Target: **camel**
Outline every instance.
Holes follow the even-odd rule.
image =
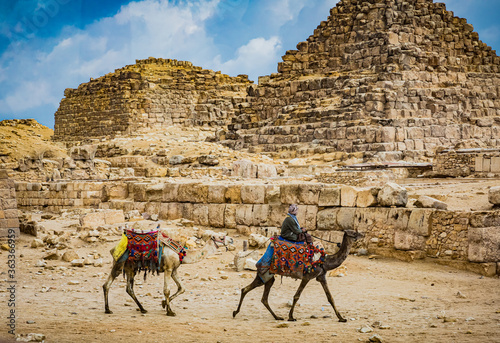
[[[167,309],[166,316],[176,316],[170,305],[171,301],[176,297],[186,292],[177,275],[177,271],[181,263],[179,257],[178,253],[166,247],[164,247],[160,262],[160,267],[159,272],[164,274],[164,286],[163,290],[165,298],[162,302],[162,307]],[[137,305],[142,313],[147,313],[135,295],[133,288],[135,273],[132,264],[125,262],[127,261],[119,262],[113,260],[113,267],[107,280],[103,285],[105,304],[105,313],[110,314],[114,313],[109,309],[108,298],[109,290],[114,280],[122,271],[126,277],[127,281],[126,288],[126,292],[130,295]],[[188,250],[182,262],[182,264],[195,263],[215,253],[219,245],[226,246],[233,243],[233,239],[227,236],[220,238],[217,234],[213,234],[208,240],[202,249],[193,251]],[[169,277],[173,280],[177,286],[177,290],[171,297],[168,285]],[[113,255],[114,247],[111,252]]]
[[[346,322],[346,319],[342,317],[336,308],[331,294],[328,287],[326,277],[327,271],[332,270],[338,267],[345,261],[354,242],[364,236],[363,234],[352,230],[345,230],[342,243],[338,252],[332,255],[325,255],[325,261],[321,267],[312,272],[295,277],[293,278],[300,278],[301,282],[294,296],[292,306],[289,313],[288,321],[297,321],[293,316],[295,306],[303,290],[310,281],[315,278],[321,284],[329,302],[332,306],[340,322]],[[241,290],[241,297],[237,308],[233,313],[233,318],[239,313],[244,297],[252,290],[263,285],[265,286],[261,301],[276,320],[283,320],[284,318],[277,316],[270,307],[268,301],[268,297],[275,280],[274,275],[266,282],[262,281],[258,271],[254,280],[248,285]]]

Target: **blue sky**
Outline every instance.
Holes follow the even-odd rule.
[[[295,49],[297,43],[306,39],[322,20],[326,20],[330,9],[336,5],[337,0],[135,0],[1,0],[0,5],[0,120],[18,118],[34,118],[43,124],[53,128],[55,112],[66,88],[76,88],[79,84],[150,56],[186,60],[204,68],[219,70],[229,75],[246,74],[254,81],[260,76],[276,72],[277,64],[286,50]],[[500,0],[444,0],[448,10],[454,11],[456,16],[467,18],[483,42],[500,52]]]

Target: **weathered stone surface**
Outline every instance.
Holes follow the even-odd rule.
[[[400,207],[405,207],[407,203],[408,199],[408,195],[407,190],[395,183],[389,182],[381,188],[377,196],[378,203],[382,206],[386,206],[389,207],[393,206]]]
[[[228,186],[222,185],[209,185],[208,188],[208,200],[206,200],[210,203],[221,204],[225,203],[225,195],[227,187]]]
[[[344,207],[356,207],[356,202],[358,194],[358,190],[356,187],[348,186],[342,186],[341,189],[341,206]]]
[[[204,204],[193,204],[193,209],[192,218],[195,223],[196,224],[204,226],[208,226],[209,224],[209,209],[208,205]]]
[[[338,212],[337,219],[337,223],[339,227],[343,230],[352,230],[354,229],[354,225],[356,210],[356,208],[340,208]]]
[[[206,203],[208,198],[208,185],[200,183],[183,183],[179,185],[178,192],[177,201],[181,202],[198,203]]]
[[[258,168],[255,164],[248,160],[239,160],[241,161],[236,161],[233,163],[232,170],[232,176],[239,176],[245,178],[256,178],[257,176],[257,172]]]
[[[263,204],[265,200],[265,196],[266,190],[264,185],[245,185],[241,186],[241,199],[243,203],[248,204]]]
[[[104,213],[104,218],[105,224],[112,225],[112,224],[121,223],[125,222],[124,212],[121,210],[106,210]]]
[[[73,250],[67,250],[62,256],[62,260],[67,262],[71,262],[71,261],[79,259],[79,255]]]
[[[495,186],[497,187],[491,187],[488,192],[488,201],[493,204],[496,205],[500,205],[500,186]]]
[[[321,189],[318,202],[318,206],[340,206],[341,192],[341,191],[340,187],[325,187]]]
[[[222,228],[225,226],[224,214],[226,205],[224,204],[209,204],[208,207],[208,218],[209,226],[213,227]]]
[[[297,204],[318,205],[319,195],[322,185],[312,184],[285,184],[280,187],[281,194],[280,199],[283,204]]]
[[[422,236],[414,234],[413,232],[396,230],[394,237],[394,248],[399,250],[403,250],[407,251],[412,250],[425,250],[425,238]]]
[[[278,174],[275,166],[274,165],[266,164],[258,164],[257,167],[257,178],[261,179],[265,179],[274,178],[278,176]]]
[[[421,208],[433,208],[437,209],[446,210],[448,205],[447,204],[443,202],[428,196],[422,195],[417,200],[414,204],[416,207]]]
[[[432,220],[433,210],[421,209],[413,209],[410,215],[407,226],[408,230],[411,234],[423,236],[429,236],[431,232],[432,228]]]
[[[80,217],[80,225],[83,227],[96,227],[105,225],[105,219],[104,212],[96,212],[92,213],[89,213],[85,214]]]
[[[317,229],[320,230],[335,230],[337,227],[337,219],[340,208],[329,208],[319,211],[317,214]]]
[[[488,227],[484,228],[469,228],[468,237],[469,244],[468,255],[468,260],[472,262],[496,262],[500,261],[500,227]]]
[[[219,164],[219,161],[216,156],[210,155],[203,155],[198,157],[198,162],[201,164],[205,165],[214,166]]]
[[[377,197],[379,190],[379,188],[375,188],[371,187],[373,188],[366,188],[358,189],[357,193],[356,202],[356,207],[360,207],[362,208],[375,206],[379,203],[377,201]]]
[[[241,185],[231,185],[229,186],[228,186],[225,192],[225,199],[227,203],[238,204],[242,202],[241,197]]]

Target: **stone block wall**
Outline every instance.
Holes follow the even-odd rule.
[[[436,159],[433,166],[433,171],[439,175],[445,176],[458,177],[476,176],[477,177],[493,177],[500,176],[500,148],[492,148],[490,149],[470,149],[448,150],[443,151],[437,155]]]
[[[14,229],[18,235],[19,233],[19,226],[18,213],[14,181],[9,179],[8,175],[6,170],[0,170],[0,238],[9,236],[9,229]]]
[[[189,62],[157,58],[149,58],[117,70],[102,77],[80,85],[77,89],[66,89],[65,94],[55,115],[54,141],[80,141],[90,138],[109,137],[134,134],[139,130],[157,130],[174,124],[183,125],[225,125],[233,115],[235,107],[246,94],[246,87],[251,83],[245,75],[230,77],[220,73],[194,66]]]
[[[64,208],[81,207],[128,211],[137,210],[141,213],[157,214],[162,220],[173,220],[183,218],[193,221],[195,225],[218,228],[235,229],[244,234],[256,232],[268,235],[279,230],[290,203],[299,203],[298,219],[302,226],[308,228],[314,236],[339,242],[344,230],[351,229],[365,233],[365,238],[356,248],[364,247],[373,253],[410,260],[417,258],[434,258],[439,262],[448,263],[488,275],[499,273],[496,266],[500,261],[500,210],[481,212],[458,212],[430,209],[398,207],[380,207],[378,187],[367,188],[303,182],[282,184],[237,182],[231,183],[201,182],[154,183],[144,182],[109,182],[75,183],[16,184],[19,207],[25,209],[59,210]],[[334,249],[333,245],[325,244],[330,251]]]

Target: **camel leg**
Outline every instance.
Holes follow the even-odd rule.
[[[263,285],[265,284],[257,274],[255,278],[252,282],[252,283],[248,285],[241,290],[241,295],[239,303],[237,308],[233,313],[233,319],[240,311],[240,310],[243,300],[247,293],[254,289]]]
[[[317,279],[321,284],[323,288],[329,302],[332,306],[339,320],[339,322],[346,322],[347,320],[341,316],[341,315],[336,308],[333,298],[329,290],[327,282],[325,277],[323,274],[323,276]]]
[[[108,297],[109,291],[109,290],[112,284],[116,277],[120,275],[121,272],[123,267],[123,263],[119,264],[115,262],[113,265],[112,269],[106,281],[103,285],[104,298],[105,302],[105,313],[110,314],[114,313],[109,309]]]
[[[266,283],[265,283],[264,287],[265,287],[262,298],[262,300],[261,300],[264,305],[273,316],[275,319],[276,320],[283,320],[284,318],[278,316],[274,313],[269,304],[268,301],[269,294],[272,287],[274,283],[275,279],[274,276],[273,278]]]
[[[298,301],[303,290],[310,280],[308,279],[302,279],[302,280],[293,298],[293,303],[289,313],[289,316],[288,321],[296,321],[296,319],[294,319],[293,314],[295,306]]]
[[[147,310],[145,310],[138,300],[133,290],[134,278],[134,271],[125,267],[125,271],[127,278],[127,284],[126,289],[127,293],[131,296],[140,309],[141,313],[147,313]]]
[[[183,294],[185,291],[178,277],[177,271],[177,267],[176,269],[174,269],[171,275],[171,277],[176,284],[177,285],[177,289],[176,293],[172,295],[169,299],[169,303],[170,302],[179,295]]]
[[[170,291],[168,287],[168,279],[174,274],[172,270],[165,270],[164,275],[164,290],[163,288],[165,298],[162,302],[162,307],[166,309],[167,313],[165,314],[168,316],[176,316],[176,313],[171,309],[170,304]]]

